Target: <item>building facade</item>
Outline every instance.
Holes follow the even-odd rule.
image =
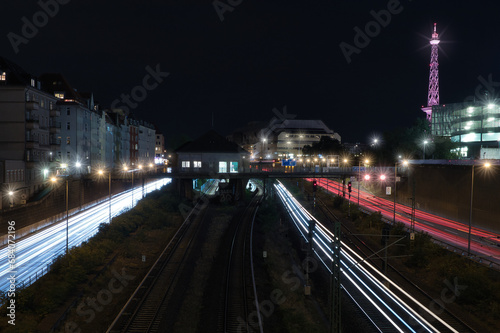
[[[437,105],[432,107],[431,127],[431,133],[435,136],[450,137],[452,142],[456,142],[459,146],[458,151],[459,155],[463,157],[480,158],[487,157],[480,152],[482,148],[494,149],[499,147],[500,135],[500,106],[493,103],[485,103],[477,102],[475,103],[457,103],[442,105]]]
[[[49,168],[61,146],[58,137],[61,127],[59,119],[60,113],[56,104],[58,99],[41,89],[41,82],[24,71],[16,65],[0,57],[0,156],[1,172],[0,179],[3,184],[3,191],[16,191],[16,201],[25,201],[33,194],[42,188],[49,176]]]
[[[297,156],[301,156],[303,147],[307,145],[311,145],[320,141],[323,136],[326,136],[336,140],[341,141],[340,135],[329,128],[320,120],[292,120],[288,119],[282,120],[273,119],[265,128],[261,130],[259,135],[260,139],[254,146],[254,159],[270,159],[293,158]]]
[[[249,171],[249,153],[241,148],[236,144],[227,140],[214,131],[211,130],[192,142],[188,142],[176,150],[177,158],[177,170],[180,172],[191,172],[211,173],[215,176],[222,173],[237,173]]]
[[[1,185],[0,208],[4,207],[6,203],[21,204],[48,185],[48,181],[52,175],[82,175],[91,174],[102,168],[110,170],[123,170],[124,165],[131,166],[141,164],[148,165],[154,163],[156,134],[153,126],[141,120],[131,119],[130,115],[119,109],[101,111],[95,102],[92,93],[80,93],[69,84],[62,75],[57,73],[43,74],[38,78],[29,74],[17,65],[0,56],[0,181]],[[6,193],[13,193],[10,197],[6,198]]]

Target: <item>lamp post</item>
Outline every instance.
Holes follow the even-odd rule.
[[[134,203],[133,199],[134,185],[133,187],[134,175],[134,169],[133,169],[130,171],[132,176],[131,190],[132,204],[132,208]],[[126,165],[123,166],[124,172],[128,172],[128,166]]]
[[[143,167],[142,164],[139,164],[138,166],[141,177],[142,189],[142,198],[144,198],[144,176],[142,170]]]
[[[360,196],[360,182],[361,178],[360,175],[361,161],[359,161],[358,174],[358,207],[359,209],[360,198],[359,200]],[[369,160],[367,159],[363,162],[365,162],[365,167],[369,162]]]
[[[108,174],[109,183],[108,188],[108,192],[109,210],[109,223],[111,223],[111,171],[109,171]],[[103,170],[99,170],[98,173],[100,175],[104,175],[104,171]]]
[[[65,191],[66,211],[66,254],[70,253],[69,252],[69,187],[68,180],[66,177],[65,184]],[[57,182],[57,178],[52,176],[51,180],[54,184]]]
[[[12,208],[13,206],[13,197],[14,193],[13,191],[9,191],[8,193],[9,197],[9,207]]]
[[[265,148],[265,144],[267,140],[268,139],[264,138],[262,140],[262,158],[265,159],[266,157],[265,151],[266,152]]]
[[[473,163],[471,170],[471,185],[470,204],[470,213],[469,217],[468,234],[468,257],[470,257],[471,237],[471,228],[473,209],[473,199],[474,179],[474,172],[475,166]],[[484,167],[488,168],[492,165],[490,163],[486,163],[485,162]]]
[[[394,184],[394,203],[393,220],[393,224],[397,223],[396,222],[396,205],[397,187],[397,172],[398,164],[396,161],[395,165]],[[406,166],[408,165],[408,161],[404,160],[406,161],[403,161],[403,165]]]
[[[425,160],[425,151],[426,145],[428,142],[429,141],[425,140],[423,142],[424,147],[423,145],[423,160]]]

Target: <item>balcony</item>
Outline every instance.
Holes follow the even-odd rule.
[[[56,150],[59,149],[61,144],[61,140],[57,138],[52,138],[51,136],[50,141],[50,147],[52,150]]]
[[[29,129],[38,129],[39,127],[39,123],[38,116],[31,115],[27,114],[26,121],[26,128]]]
[[[38,149],[39,147],[39,141],[35,139],[31,138],[27,138],[29,139],[26,139],[26,148],[29,149]]]
[[[61,127],[61,123],[59,122],[51,122],[50,127],[50,133],[57,134],[55,133],[60,133]]]
[[[28,101],[30,102],[26,102],[26,109],[29,110],[38,110],[39,108],[39,103],[34,101]]]
[[[50,112],[50,117],[60,117],[61,114],[59,109],[51,109]]]

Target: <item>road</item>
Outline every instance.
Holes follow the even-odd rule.
[[[342,288],[345,292],[363,312],[378,332],[467,332],[471,330],[458,322],[451,323],[443,320],[441,316],[430,308],[425,306],[415,298],[384,275],[349,246],[341,240],[340,263]],[[331,271],[331,264],[334,253],[331,248],[334,236],[330,230],[316,219],[302,206],[298,202],[284,186],[279,181],[275,186],[276,191],[297,229],[306,242],[310,223],[314,222],[314,228],[312,234],[314,253],[326,270]]]
[[[468,225],[429,213],[421,210],[415,209],[415,217],[414,230],[429,233],[433,238],[461,249],[463,254],[466,255],[468,247],[468,236],[469,230]],[[474,227],[471,227],[471,255],[477,256],[490,261],[500,266],[500,234]],[[360,207],[374,212],[379,211],[386,220],[393,221],[394,213],[394,204],[393,199],[389,200],[379,197],[360,189],[359,194],[359,201]],[[411,207],[399,204],[396,204],[396,222],[401,222],[411,228]],[[318,178],[318,185],[332,193],[338,195],[342,195],[342,185],[337,182],[322,178]],[[356,186],[352,186],[351,199],[351,204],[357,204],[358,196],[358,191]],[[348,195],[346,187],[346,199]],[[309,177],[308,181],[314,180]]]
[[[2,261],[0,265],[0,290],[7,290],[9,286],[8,277],[12,275],[16,277],[16,287],[23,283],[30,284],[45,273],[53,260],[66,251],[66,218],[59,222],[15,242],[15,267],[11,270],[8,260],[8,250],[7,245],[0,250],[0,257]],[[108,222],[109,218],[109,199],[100,203],[70,217],[68,222],[69,248],[78,246],[97,232],[100,224]],[[129,190],[113,196],[111,200],[111,217],[119,215],[124,210],[136,205],[138,201],[142,198],[143,190],[140,186],[135,188],[133,192]],[[144,184],[144,195],[171,182],[169,177]]]

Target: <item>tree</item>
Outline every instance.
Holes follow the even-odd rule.
[[[333,139],[328,136],[321,136],[320,141],[313,144],[304,146],[302,152],[306,155],[315,155],[319,154],[328,155],[338,155],[345,151],[344,150],[341,144],[337,139]]]

